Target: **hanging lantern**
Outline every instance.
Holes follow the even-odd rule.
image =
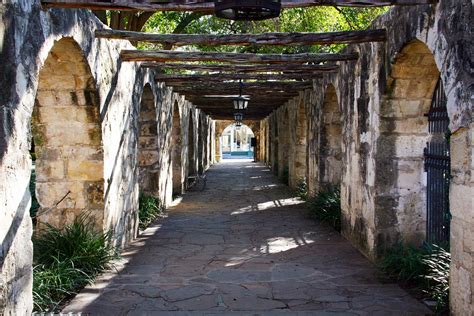
[[[235,113],[234,114],[234,118],[236,122],[242,122],[243,118],[243,113],[237,112]]]
[[[247,108],[249,100],[250,99],[242,96],[240,96],[236,98],[235,97],[233,101],[234,105],[234,109],[237,110],[244,110]]]
[[[281,0],[214,0],[215,10],[216,16],[221,18],[235,20],[244,20],[248,21],[255,20],[263,20],[278,17],[281,11]]]
[[[236,122],[235,125],[238,129],[239,128],[242,126],[242,122]]]
[[[249,98],[242,96],[242,92],[243,86],[242,80],[240,80],[240,90],[239,97],[233,99],[234,109],[237,110],[244,110],[247,108],[249,100],[250,100]]]

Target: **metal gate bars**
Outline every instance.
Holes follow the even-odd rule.
[[[449,198],[450,168],[449,119],[446,106],[447,101],[441,80],[439,79],[428,115],[430,139],[424,151],[424,165],[427,176],[427,224],[426,241],[430,244],[441,244],[449,242],[449,230],[451,217],[449,206]]]

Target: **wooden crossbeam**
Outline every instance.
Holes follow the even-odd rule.
[[[248,91],[285,91],[297,89],[304,89],[312,87],[312,81],[300,82],[270,81],[264,82],[247,82],[243,84],[243,89],[245,93]],[[189,82],[184,83],[182,82],[177,82],[169,85],[176,89],[185,90],[195,91],[200,90],[219,91],[227,93],[231,90],[239,89],[241,85],[237,82],[194,82],[190,84]]]
[[[357,53],[323,53],[317,54],[313,53],[291,54],[262,54],[240,53],[201,52],[172,51],[164,50],[121,50],[121,57],[123,61],[144,61],[169,62],[173,61],[190,62],[208,61],[217,62],[222,62],[234,64],[244,63],[271,64],[291,64],[314,63],[319,63],[331,61],[346,61],[355,60],[359,57]]]
[[[272,72],[277,73],[301,73],[305,74],[312,73],[333,72],[337,72],[340,66],[334,65],[305,65],[291,64],[287,65],[283,64],[263,65],[259,64],[238,64],[230,66],[228,65],[197,64],[177,63],[161,63],[143,62],[140,67],[147,68],[154,68],[159,69],[191,71],[210,72],[233,73],[257,73],[261,72],[266,73]]]
[[[95,32],[96,38],[104,38],[156,43],[166,45],[176,46],[197,45],[215,46],[224,45],[241,45],[245,46],[252,45],[281,45],[285,46],[294,45],[319,45],[342,44],[369,42],[380,42],[386,40],[386,30],[382,29],[371,30],[351,31],[320,33],[280,33],[246,34],[216,35],[204,34],[156,34],[118,30],[102,29]]]
[[[311,73],[309,74],[211,74],[189,75],[184,75],[176,74],[170,75],[164,74],[155,76],[155,80],[161,82],[188,82],[211,81],[215,81],[219,82],[229,80],[312,80],[310,79],[321,77],[321,75]]]
[[[214,2],[198,0],[191,2],[185,0],[173,1],[134,0],[100,0],[96,1],[92,0],[42,0],[42,5],[47,8],[53,7],[66,8],[83,8],[95,10],[114,10],[149,11],[191,11],[212,14],[214,11]],[[432,4],[437,3],[437,0],[282,0],[282,8],[294,8],[320,6],[334,6],[357,7],[374,7],[396,5],[403,6]]]

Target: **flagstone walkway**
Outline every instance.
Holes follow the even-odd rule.
[[[85,288],[62,312],[81,312],[93,315],[182,315],[195,314],[218,315],[226,314],[249,315],[285,314],[300,315],[424,315],[430,311],[395,284],[381,284],[375,276],[377,269],[336,232],[325,225],[314,222],[306,217],[304,207],[286,186],[281,185],[265,166],[247,161],[233,161],[214,165],[208,172],[207,188],[202,192],[187,192],[179,205],[170,209],[167,217],[160,220],[145,231],[124,253],[124,260],[117,266],[118,272],[106,273],[93,285]]]

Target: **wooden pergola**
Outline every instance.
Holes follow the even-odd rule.
[[[251,98],[245,114],[246,119],[256,120],[264,118],[277,108],[304,90],[313,88],[313,79],[320,78],[323,74],[337,72],[340,63],[352,62],[358,59],[358,53],[344,53],[263,54],[207,52],[184,50],[176,51],[169,48],[184,46],[277,46],[350,44],[385,41],[387,36],[384,29],[319,33],[278,33],[221,35],[199,34],[155,34],[118,30],[103,29],[96,31],[96,38],[112,40],[128,40],[134,42],[146,42],[162,46],[162,50],[122,50],[121,55],[122,62],[139,62],[142,68],[152,68],[156,70],[155,80],[173,88],[174,91],[183,95],[196,106],[215,119],[233,119],[234,112],[232,98],[238,96],[242,80],[243,84],[243,94]],[[177,0],[173,1],[161,0],[118,0],[100,1],[78,0],[42,0],[43,7],[82,8],[97,10],[157,11],[190,11],[212,14],[214,10],[214,0]],[[426,5],[436,3],[436,0],[282,0],[282,8],[290,8],[320,6],[370,7],[392,5]]]

